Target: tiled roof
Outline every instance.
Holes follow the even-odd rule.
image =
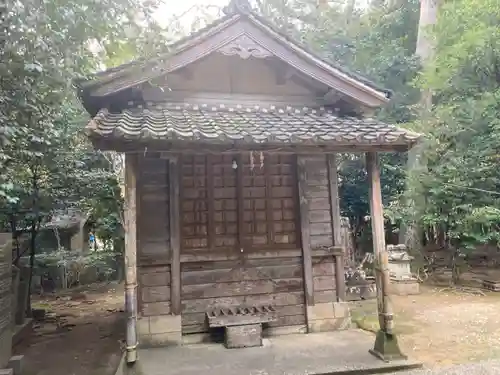
[[[163,104],[124,110],[120,113],[111,113],[107,110],[101,110],[87,126],[87,131],[93,136],[134,140],[174,140],[219,143],[288,144],[406,146],[410,147],[420,139],[419,134],[371,119],[360,119],[352,117],[339,117],[335,112],[323,109],[286,107],[232,106],[225,105]]]

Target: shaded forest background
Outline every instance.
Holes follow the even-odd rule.
[[[436,26],[424,30],[434,49],[432,57],[424,62],[416,54],[420,14],[420,0],[374,0],[361,9],[355,0],[336,1],[318,6],[317,0],[255,0],[255,11],[268,18],[280,29],[309,47],[329,61],[364,75],[395,92],[391,104],[375,113],[379,119],[425,134],[425,142],[418,150],[418,162],[407,172],[408,155],[387,153],[382,156],[382,185],[389,240],[395,242],[406,239],[417,252],[421,246],[447,249],[453,257],[487,248],[497,251],[500,237],[500,171],[498,167],[500,146],[500,3],[496,0],[448,0],[440,4]],[[93,72],[138,58],[145,58],[168,52],[168,43],[186,32],[178,19],[164,27],[153,17],[160,4],[155,0],[56,0],[52,1],[20,0],[3,6],[0,47],[0,230],[12,232],[14,239],[27,234],[32,263],[40,229],[58,209],[77,208],[89,214],[92,230],[104,243],[103,252],[120,253],[123,240],[121,212],[121,160],[119,155],[93,151],[82,130],[89,119],[81,105],[72,82]],[[370,251],[368,188],[362,155],[343,155],[340,168],[341,210],[349,218],[359,249]],[[214,18],[199,9],[192,30],[199,28]],[[411,240],[397,230],[412,227],[418,239]],[[421,93],[432,93],[432,103],[423,110]]]

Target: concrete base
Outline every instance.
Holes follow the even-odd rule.
[[[408,358],[401,351],[398,344],[397,337],[394,335],[390,335],[380,330],[379,330],[376,335],[375,343],[373,348],[369,352],[376,357],[386,362],[401,360],[405,360]]]
[[[139,344],[142,347],[153,347],[179,345],[182,344],[181,319],[181,315],[162,315],[160,316],[143,317],[137,320],[137,325]]]
[[[229,326],[225,328],[225,344],[226,348],[230,349],[235,348],[258,347],[262,346],[262,324],[248,324],[250,325],[233,326]]]
[[[154,375],[164,375],[167,368],[169,375],[249,375],[262,374],[271,375],[358,374],[388,373],[407,369],[420,368],[421,364],[406,360],[398,360],[391,362],[384,362],[369,354],[374,338],[373,334],[353,329],[354,330],[308,334],[301,334],[281,336],[265,339],[263,347],[256,347],[237,350],[228,350],[221,344],[203,344],[179,346],[167,348],[139,349],[139,360],[133,370],[122,364],[116,374],[121,375],[141,374]]]
[[[7,368],[9,368],[13,370],[13,374],[16,375],[22,375],[23,373],[24,356],[22,355],[18,355],[11,357],[7,365]]]
[[[312,306],[307,306],[307,328],[309,333],[318,332],[324,332],[340,330],[351,328],[351,319],[349,305],[347,302],[330,302],[328,303],[318,303]]]
[[[390,284],[389,290],[390,294],[399,295],[403,296],[406,295],[413,295],[420,294],[419,284],[417,280],[397,280],[391,279]]]
[[[0,369],[6,366],[12,354],[12,336],[11,329],[12,328],[8,327],[4,331],[0,332]]]

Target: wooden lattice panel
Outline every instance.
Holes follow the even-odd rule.
[[[183,156],[181,178],[182,248],[187,251],[197,249],[221,249],[236,250],[244,249],[297,248],[296,224],[297,201],[295,185],[293,156],[265,154],[263,163],[260,162],[260,155],[256,152],[252,163],[249,152],[240,155],[218,154]]]
[[[236,172],[232,166],[233,159],[231,155],[208,155],[209,170],[213,172],[209,179],[209,186],[213,186],[213,190],[208,195],[213,195],[213,199],[209,199],[209,204],[213,204],[213,227],[211,236],[213,236],[213,246],[217,248],[235,248],[238,243],[237,214],[237,189]]]
[[[243,199],[243,220],[244,224],[243,228],[244,232],[243,236],[246,248],[263,246],[261,247],[265,247],[271,244],[271,239],[269,227],[270,217],[268,208],[270,203],[266,198],[267,193],[266,188],[266,169],[270,166],[260,165],[257,154],[255,153],[254,163],[250,162],[249,154],[244,154],[241,165],[243,169],[242,193]]]
[[[181,196],[181,213],[182,217],[181,234],[182,242],[181,246],[185,249],[202,249],[208,247],[208,221],[207,166],[207,160],[205,156],[197,156],[184,156],[182,162],[181,178],[182,183]]]
[[[297,246],[296,224],[297,216],[297,204],[294,173],[294,159],[292,155],[278,155],[269,156],[270,168],[268,179],[270,187],[270,200],[272,204],[272,220],[273,244],[277,244],[293,246]]]

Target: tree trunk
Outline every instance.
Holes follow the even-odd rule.
[[[356,4],[356,0],[347,0],[347,2],[345,6],[345,10],[344,15],[345,13],[345,17],[346,27],[352,20]]]
[[[437,23],[438,11],[440,4],[440,0],[421,0],[420,14],[415,54],[420,58],[423,67],[425,68],[430,61],[434,58],[434,45],[432,35],[430,35],[431,30],[430,29]],[[432,93],[426,90],[421,93],[422,114],[424,117],[429,114],[432,106]]]
[[[434,58],[434,45],[432,36],[429,29],[436,24],[440,0],[421,0],[421,5],[415,54],[420,58],[423,68]],[[423,231],[419,224],[421,215],[426,203],[425,198],[421,191],[414,191],[412,200],[407,201],[406,204],[412,216],[408,223],[402,223],[400,230],[399,242],[407,244],[410,249],[420,251],[422,247]],[[409,175],[413,171],[426,165],[426,161],[422,159],[423,149],[423,145],[418,145],[408,152],[407,170]],[[420,100],[420,118],[423,123],[428,119],[432,109],[432,92],[428,90],[422,90]]]

